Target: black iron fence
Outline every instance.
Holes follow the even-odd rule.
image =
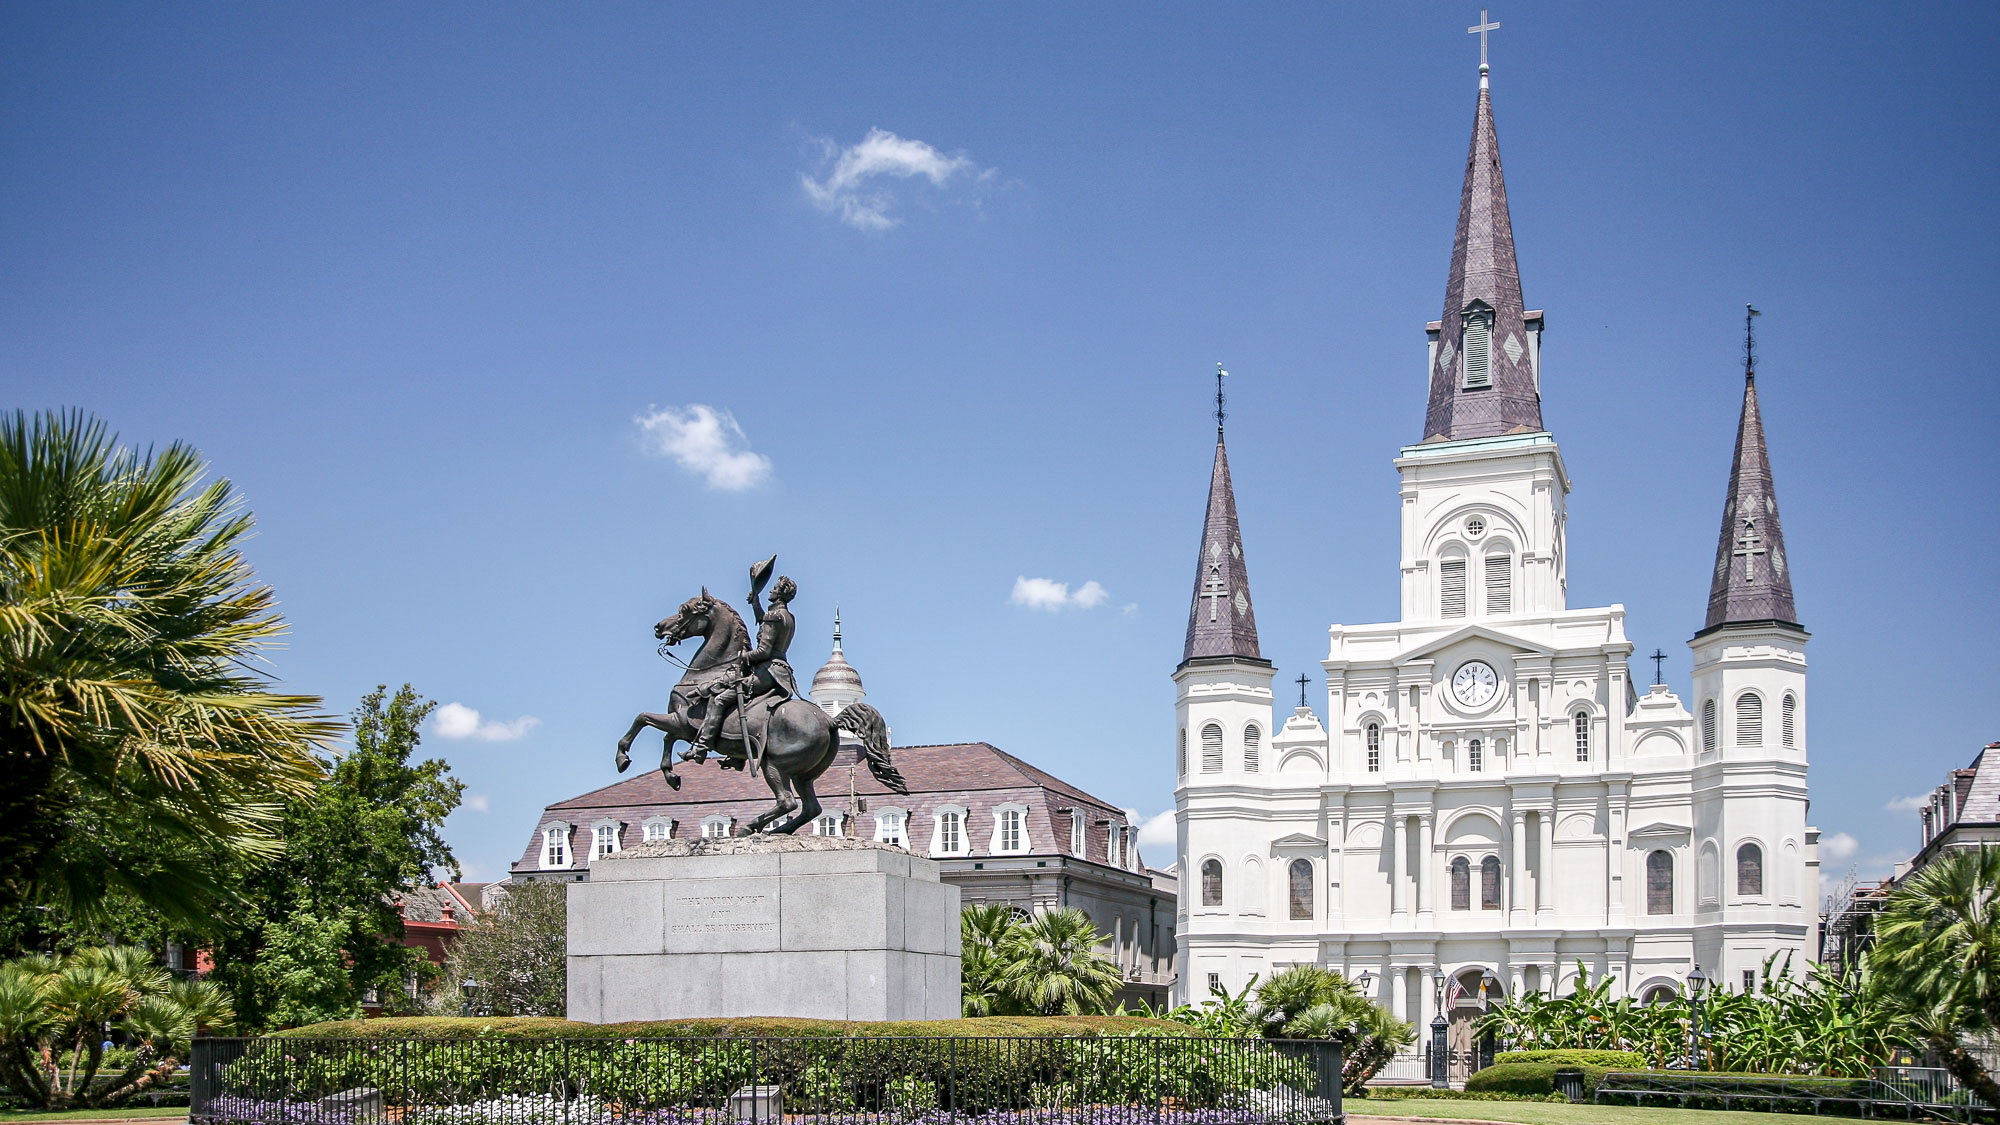
[[[1337,1046],[1326,1042],[1215,1039],[1138,1035],[1085,1038],[771,1038],[375,1040],[270,1038],[197,1040],[191,1060],[191,1121],[211,1125],[729,1125],[744,1123],[799,1125],[941,1125],[976,1120],[983,1125],[1306,1125],[1341,1121],[1341,1059]]]

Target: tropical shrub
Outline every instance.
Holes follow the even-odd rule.
[[[1867,959],[1874,989],[1901,1007],[1913,1035],[1962,1082],[1991,1104],[2000,1105],[2000,1088],[1974,1048],[1973,1038],[1992,1036],[2000,1026],[2000,848],[1985,847],[1947,851],[1895,887],[1874,925],[1875,942]]]
[[[1585,1098],[1593,1095],[1602,1076],[1615,1068],[1571,1063],[1543,1062],[1497,1062],[1491,1066],[1478,1070],[1467,1079],[1465,1087],[1467,1092],[1539,1096],[1557,1093],[1554,1077],[1558,1072],[1579,1071],[1583,1074]]]
[[[961,916],[962,1011],[967,1017],[1023,1014],[1056,1015],[1096,1014],[1108,1011],[1122,978],[1116,965],[1095,951],[1105,938],[1082,910],[1064,908],[1024,917],[1003,904],[980,904],[966,909]]]
[[[1896,1001],[1864,982],[1846,981],[1824,965],[1811,965],[1803,977],[1789,975],[1776,956],[1764,962],[1755,991],[1745,993],[1710,987],[1697,998],[1676,996],[1647,1005],[1631,997],[1612,998],[1610,977],[1586,986],[1584,965],[1578,963],[1578,987],[1568,996],[1552,997],[1531,993],[1493,1003],[1478,1026],[1529,1050],[1584,1049],[1634,1052],[1654,1069],[1695,1067],[1707,1070],[1864,1077],[1873,1066],[1890,1065],[1916,1044],[1913,1030]],[[1697,1014],[1702,1034],[1696,1039]]]
[[[1294,966],[1259,984],[1254,977],[1234,996],[1218,986],[1200,1007],[1185,1005],[1166,1014],[1167,1018],[1196,1029],[1203,1035],[1225,1038],[1252,1036],[1284,1040],[1326,1040],[1340,1045],[1343,1089],[1356,1094],[1398,1052],[1415,1042],[1417,1030],[1373,1003],[1339,973],[1312,966]]]
[[[195,1033],[226,1029],[234,1019],[227,996],[210,982],[174,980],[137,947],[95,947],[60,957],[31,956],[0,964],[0,1080],[18,1097],[44,1110],[114,1106],[158,1087],[176,1071]],[[105,1029],[131,1041],[121,1068],[106,1074]]]

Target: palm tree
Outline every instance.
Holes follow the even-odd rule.
[[[1875,987],[1906,1004],[1927,1045],[1941,1057],[1954,1075],[1992,1104],[2000,1104],[2000,1086],[1961,1041],[1961,1033],[1989,1033],[2000,1027],[2000,847],[1948,850],[1895,888],[1875,923],[1875,943],[1868,957]]]
[[[257,584],[239,549],[252,523],[227,480],[205,481],[206,468],[196,451],[179,444],[141,455],[119,447],[100,422],[79,413],[16,414],[0,417],[0,811],[0,913],[39,903],[90,916],[120,889],[176,920],[197,920],[223,897],[218,875],[228,859],[275,854],[280,801],[307,793],[322,771],[315,753],[338,729],[312,697],[279,693],[250,664],[284,631],[271,589]]]
[[[1008,936],[1020,924],[1020,918],[1010,906],[988,903],[966,907],[961,914],[961,942],[962,1014],[967,1017],[977,1017],[1020,1014],[1021,1007],[1001,984],[1001,971],[1005,964],[1001,950]]]
[[[1047,1015],[1100,1014],[1107,1010],[1122,979],[1118,967],[1094,950],[1104,938],[1083,910],[1066,908],[1045,912],[1008,930],[998,950],[1002,963],[999,975],[1000,988],[1032,1012]]]
[[[1417,1029],[1374,1004],[1339,973],[1314,966],[1297,966],[1277,973],[1257,988],[1258,1016],[1266,1037],[1292,1039],[1325,1039],[1340,1043],[1343,1060],[1343,1086],[1350,1092],[1356,1092],[1399,1051],[1416,1042]]]

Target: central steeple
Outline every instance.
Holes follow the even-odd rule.
[[[1217,365],[1217,440],[1182,665],[1204,658],[1241,659],[1269,664],[1261,657],[1223,431],[1222,378],[1227,374]]]
[[[1487,77],[1482,33],[1481,82],[1458,214],[1443,312],[1433,334],[1427,412],[1422,441],[1435,442],[1542,431],[1538,378],[1540,314],[1525,310]]]

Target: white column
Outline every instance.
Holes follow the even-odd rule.
[[[1538,854],[1539,872],[1535,881],[1537,918],[1538,924],[1546,925],[1552,921],[1554,909],[1553,899],[1555,886],[1553,867],[1553,833],[1555,812],[1552,808],[1539,813]]]
[[[1390,970],[1392,981],[1392,1010],[1398,1020],[1409,1021],[1408,1002],[1408,973],[1406,968],[1398,966]]]
[[[1400,813],[1394,813],[1392,819],[1392,920],[1397,924],[1407,924],[1408,918],[1407,858],[1408,848],[1407,817]]]
[[[1433,886],[1434,882],[1433,841],[1433,817],[1430,813],[1419,817],[1419,834],[1418,855],[1415,873],[1417,888],[1417,900],[1420,926],[1429,927],[1433,921]]]
[[[1613,784],[1607,793],[1608,838],[1606,859],[1609,883],[1607,894],[1607,923],[1614,926],[1624,925],[1628,917],[1623,899],[1624,873],[1629,849],[1626,845],[1627,813],[1627,798],[1623,785]]]
[[[1509,864],[1511,871],[1507,893],[1510,926],[1525,925],[1527,908],[1526,890],[1527,884],[1527,842],[1524,810],[1516,808],[1512,813],[1512,843]]]
[[[1514,962],[1510,967],[1510,990],[1508,998],[1512,1000],[1517,999],[1524,994],[1525,986],[1524,967],[1518,962]]]

